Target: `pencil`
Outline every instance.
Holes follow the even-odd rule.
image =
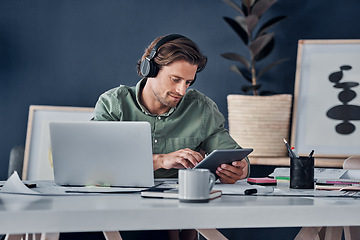
[[[296,157],[292,150],[291,149],[288,143],[284,138],[283,140],[288,151],[289,157],[291,158],[295,158]]]

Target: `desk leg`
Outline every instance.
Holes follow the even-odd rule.
[[[30,240],[41,240],[41,235],[43,234],[33,233],[32,236],[33,237],[28,239]]]
[[[106,240],[122,240],[122,238],[119,232],[120,231],[110,231],[112,232],[108,231],[103,231],[103,235],[104,234]]]
[[[343,227],[326,227],[325,240],[341,240],[343,229]]]
[[[319,239],[318,235],[322,228],[323,227],[303,227],[299,232],[295,238],[295,240],[304,240],[315,239]]]
[[[360,226],[345,226],[344,229],[345,240],[354,240],[359,239],[360,233]]]
[[[28,238],[28,234],[8,234],[5,236],[5,240],[27,240]]]
[[[212,240],[228,240],[225,236],[220,233],[217,229],[196,229],[205,239]]]
[[[40,239],[41,240],[59,240],[60,234],[61,233],[42,233]]]
[[[299,232],[295,239],[296,240],[307,240],[311,239],[318,240],[340,240],[342,236],[343,227],[303,227]]]

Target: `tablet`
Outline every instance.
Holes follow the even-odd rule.
[[[215,150],[205,158],[197,165],[193,168],[196,169],[209,169],[216,177],[216,168],[222,164],[230,164],[234,161],[239,161],[241,160],[250,154],[250,153],[254,150],[250,148],[246,148],[244,149],[233,149]]]

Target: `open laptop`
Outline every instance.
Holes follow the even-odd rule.
[[[151,129],[149,122],[106,122],[84,121],[78,121],[74,122],[49,122],[55,184],[59,185],[74,186],[85,186],[92,185],[99,186],[134,187],[150,187],[154,185],[152,153]]]

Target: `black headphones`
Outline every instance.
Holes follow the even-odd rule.
[[[158,42],[154,47],[148,57],[147,57],[141,61],[140,66],[140,72],[143,77],[156,77],[159,71],[159,67],[153,59],[155,56],[159,48],[166,43],[173,40],[184,37],[183,35],[177,34],[171,34],[164,37],[160,40]],[[195,74],[195,77],[193,81],[192,81],[190,85],[191,85],[195,82],[196,76]]]

